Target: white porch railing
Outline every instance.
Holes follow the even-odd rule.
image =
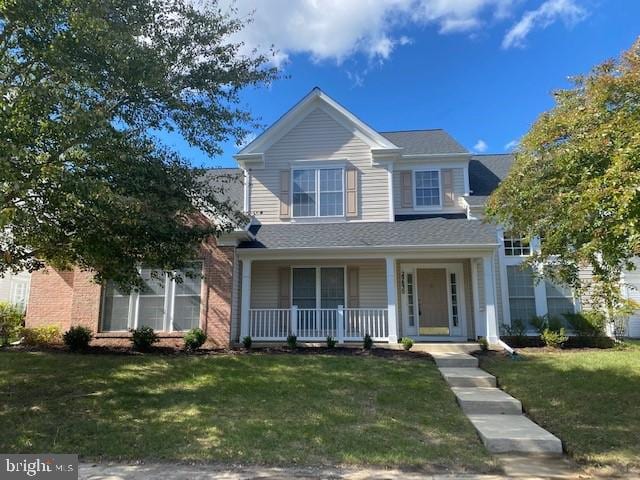
[[[323,341],[329,336],[336,338],[339,343],[346,341],[361,341],[367,333],[375,341],[387,341],[389,336],[389,320],[387,308],[344,308],[340,307],[333,309],[322,308],[312,309],[300,309],[294,306],[289,309],[249,309],[249,335],[256,341],[281,341],[286,339],[288,335],[296,335],[300,341]]]

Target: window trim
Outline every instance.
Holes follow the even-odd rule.
[[[140,299],[139,291],[133,289],[130,294],[126,295],[129,299],[127,326],[127,330],[104,330],[104,316],[107,298],[106,292],[107,292],[106,284],[103,284],[101,291],[101,297],[99,324],[99,329],[98,333],[119,333],[138,328]],[[164,277],[165,286],[164,291],[164,304],[163,329],[155,331],[165,333],[184,333],[189,330],[174,330],[174,315],[176,283],[175,279],[170,278],[169,273],[165,272]],[[201,276],[200,295],[199,293],[200,305],[200,309],[197,329],[201,328],[202,316],[202,291],[204,284],[204,264],[203,260],[195,260],[191,263],[200,265],[199,272]],[[142,271],[143,267],[138,267],[138,272]]]
[[[332,265],[295,265],[290,268],[290,293],[291,305],[295,305],[293,292],[294,280],[293,276],[296,269],[315,269],[315,309],[317,310],[321,309],[322,300],[321,295],[321,269],[326,268],[343,269],[343,295],[344,301],[343,308],[348,308],[347,285],[348,280],[347,275],[347,265]]]
[[[412,169],[412,192],[413,206],[415,210],[422,210],[426,211],[433,210],[441,210],[443,207],[442,175],[442,169],[440,168],[431,167],[429,168],[420,167]],[[439,193],[438,198],[439,201],[438,205],[419,206],[417,203],[417,188],[416,174],[424,172],[438,172],[438,189]]]
[[[310,166],[300,167],[296,166],[291,169],[290,182],[290,192],[291,214],[292,219],[328,218],[345,218],[345,213],[346,192],[345,185],[345,166]],[[342,191],[342,213],[338,215],[320,215],[321,207],[320,172],[320,170],[340,170],[340,175]],[[314,171],[315,203],[315,214],[311,216],[302,216],[294,214],[294,173],[297,171],[307,171],[309,170]]]

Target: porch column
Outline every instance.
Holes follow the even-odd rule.
[[[493,256],[485,256],[483,259],[483,265],[484,283],[486,310],[486,337],[489,343],[497,343],[499,338],[498,336],[496,306],[495,278],[494,269]]]
[[[249,315],[250,303],[251,281],[251,273],[252,259],[242,259],[242,272],[241,295],[241,311],[240,340],[249,335],[249,322],[250,320]]]
[[[397,287],[396,266],[394,257],[389,256],[385,258],[386,264],[386,276],[388,304],[388,343],[398,343],[398,326],[397,303]]]

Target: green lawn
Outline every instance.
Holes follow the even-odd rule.
[[[186,357],[86,355],[0,351],[0,452],[54,452],[79,453],[83,459],[213,461],[281,465],[310,465],[339,464],[411,467],[428,470],[451,466],[482,471],[495,468],[435,367],[428,359],[394,359],[369,356],[275,355],[264,354]]]
[[[537,422],[561,438],[570,455],[580,462],[592,465],[611,467],[618,470],[640,469],[640,343],[634,342],[625,349],[560,351],[556,353],[525,351],[523,361],[513,361],[506,358],[494,357],[483,361],[482,366],[497,376],[501,387],[522,401],[527,413]]]

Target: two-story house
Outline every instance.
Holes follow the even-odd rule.
[[[126,329],[147,324],[168,337],[199,325],[222,347],[250,335],[254,341],[282,341],[292,333],[302,341],[324,341],[328,335],[342,342],[359,341],[368,333],[376,342],[393,342],[406,335],[420,341],[464,341],[485,337],[496,343],[502,325],[516,319],[527,321],[534,315],[555,314],[580,308],[570,292],[546,282],[534,283],[531,272],[519,267],[535,246],[505,235],[499,227],[483,221],[484,202],[507,173],[513,160],[512,155],[472,155],[443,130],[377,132],[316,87],[236,156],[243,187],[230,193],[253,218],[250,225],[203,247],[203,257],[193,265],[203,276],[177,285],[168,280],[131,295],[120,294],[115,287],[91,284],[86,272],[53,272],[34,275],[27,324],[57,323],[50,313],[56,288],[64,287],[64,325],[85,323],[105,337],[126,335]]]

